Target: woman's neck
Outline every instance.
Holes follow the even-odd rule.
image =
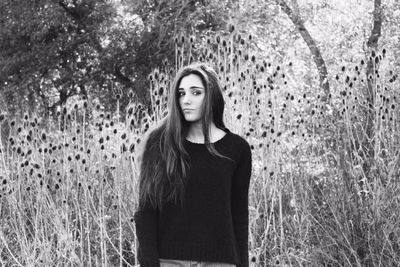
[[[189,129],[186,137],[188,140],[196,142],[205,142],[205,136],[204,136],[201,123],[195,123],[197,124],[192,124]],[[212,140],[213,133],[215,133],[217,129],[217,128],[213,122],[211,122],[210,125],[210,140]]]

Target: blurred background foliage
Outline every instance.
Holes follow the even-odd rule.
[[[195,42],[200,45],[206,36],[225,35],[228,31],[228,25],[234,25],[237,32],[243,35],[252,34],[253,51],[259,57],[271,60],[282,59],[295,62],[297,67],[294,78],[298,87],[313,87],[320,82],[328,93],[329,84],[341,66],[349,66],[362,59],[370,52],[368,41],[374,25],[374,1],[335,1],[331,0],[311,1],[252,0],[248,1],[191,1],[187,0],[161,1],[143,0],[107,1],[37,0],[33,1],[5,0],[1,3],[0,18],[0,86],[2,110],[12,114],[22,113],[21,107],[26,107],[32,112],[55,114],[57,108],[77,99],[95,100],[107,110],[114,110],[116,103],[115,94],[121,94],[122,102],[121,108],[125,107],[130,96],[134,96],[144,103],[149,104],[148,76],[152,69],[167,64],[175,66],[175,55],[174,38],[179,34],[195,37]],[[381,2],[379,10],[382,20],[380,47],[385,47],[395,59],[399,54],[399,33],[398,29],[400,4],[394,0]]]
[[[0,80],[3,109],[14,114],[22,107],[29,107],[29,111],[43,113],[55,111],[57,107],[64,106],[72,97],[95,99],[107,110],[115,109],[115,94],[122,94],[126,100],[130,92],[138,97],[141,102],[148,102],[148,75],[152,69],[163,64],[163,60],[168,60],[174,64],[174,36],[181,32],[198,35],[208,32],[217,32],[224,29],[232,4],[216,1],[210,4],[203,1],[87,1],[12,1],[1,2]]]

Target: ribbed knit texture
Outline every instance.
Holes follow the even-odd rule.
[[[159,258],[170,259],[230,263],[242,267],[249,267],[248,242],[248,194],[252,165],[252,159],[250,146],[245,139],[225,129],[227,135],[213,144],[219,153],[234,160],[233,162],[223,158],[211,156],[204,144],[196,144],[185,140],[184,145],[190,156],[191,170],[186,186],[185,202],[183,207],[168,202],[162,212],[149,206],[135,212],[136,233],[139,241],[138,258],[141,267],[160,267]]]

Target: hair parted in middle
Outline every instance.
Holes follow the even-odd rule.
[[[179,104],[179,98],[178,91],[182,78],[192,74],[198,75],[200,77],[205,89],[205,97],[202,104],[201,119],[202,128],[205,139],[205,144],[208,150],[212,155],[221,157],[231,160],[231,159],[219,153],[210,141],[210,124],[212,120],[218,129],[226,129],[223,119],[224,102],[221,85],[220,85],[217,73],[210,67],[202,63],[195,63],[181,69],[177,74],[171,87],[168,99],[168,115],[162,119],[159,123],[147,131],[145,139],[142,143],[142,150],[139,156],[140,165],[139,186],[139,202],[141,207],[150,205],[154,208],[162,209],[164,203],[173,200],[176,204],[179,200],[183,206],[186,180],[190,170],[189,155],[184,148],[184,141],[189,129],[190,125],[185,119]]]

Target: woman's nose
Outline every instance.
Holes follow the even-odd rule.
[[[189,94],[185,94],[183,97],[183,103],[188,104],[189,104],[191,100],[190,101],[190,97]]]

